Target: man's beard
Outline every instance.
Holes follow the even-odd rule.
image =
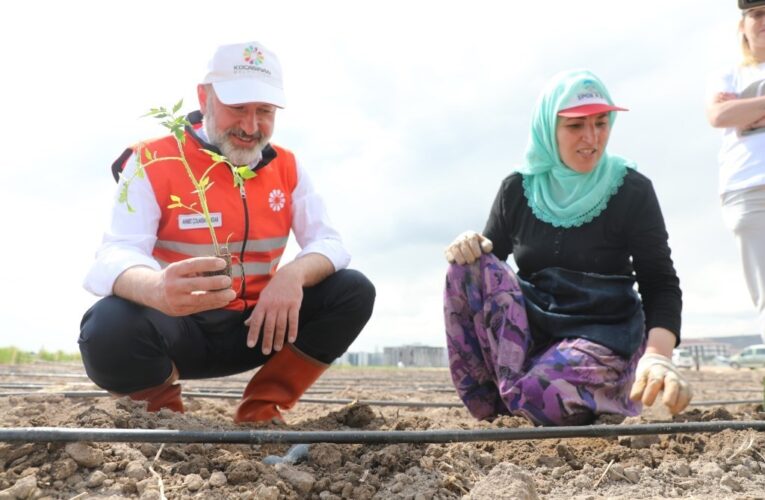
[[[262,150],[268,143],[270,137],[265,137],[258,131],[254,134],[247,134],[238,127],[232,127],[224,131],[219,132],[216,125],[216,121],[210,94],[207,105],[207,112],[204,117],[203,123],[209,142],[220,149],[224,156],[226,156],[231,163],[237,166],[246,165],[251,165],[259,162],[262,157]],[[253,139],[257,141],[252,147],[240,147],[233,144],[230,135]]]

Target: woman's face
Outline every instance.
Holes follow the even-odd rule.
[[[740,31],[745,35],[751,49],[758,47],[765,48],[765,6],[759,7],[747,10],[743,16],[740,25]]]
[[[604,152],[608,141],[610,130],[609,112],[597,115],[577,118],[559,117],[556,128],[556,140],[561,161],[568,167],[579,173],[590,173],[598,163]]]

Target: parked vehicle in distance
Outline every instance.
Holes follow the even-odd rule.
[[[722,355],[717,355],[711,360],[711,364],[717,366],[731,366],[731,361],[729,357]]]
[[[687,368],[689,369],[694,367],[694,361],[693,357],[690,352],[684,349],[680,348],[681,349],[674,349],[672,356],[672,361],[675,366],[681,368]]]
[[[761,367],[765,367],[765,344],[755,344],[747,347],[737,354],[730,358],[730,366],[735,368],[748,367],[752,368]]]

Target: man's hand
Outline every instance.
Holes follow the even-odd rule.
[[[286,335],[287,342],[292,343],[297,339],[299,312],[303,297],[302,281],[290,271],[290,267],[285,267],[277,272],[261,293],[252,314],[244,323],[249,326],[247,346],[253,348],[257,344],[261,329],[263,327],[262,352],[267,355],[273,350],[280,351],[284,345]]]
[[[652,353],[647,353],[639,360],[636,371],[636,378],[629,397],[635,401],[641,400],[644,405],[651,406],[654,402],[659,392],[663,390],[662,401],[673,415],[678,413],[687,407],[692,397],[692,391],[689,384],[674,365],[669,358],[660,354]]]
[[[491,241],[480,234],[473,231],[466,231],[457,237],[445,250],[445,257],[449,263],[466,264],[470,264],[479,259],[482,253],[487,253],[491,252],[493,245]]]
[[[205,272],[219,271],[225,268],[226,263],[223,259],[215,257],[198,257],[176,262],[159,271],[143,266],[137,266],[126,269],[115,281],[112,291],[115,295],[158,310],[170,316],[181,316],[224,307],[236,298],[236,294],[231,288],[231,278],[225,275],[203,276]]]
[[[225,260],[215,257],[198,257],[184,260],[169,265],[159,273],[158,296],[158,305],[157,309],[171,316],[183,316],[195,313],[224,307],[236,298],[236,294],[231,288],[231,277],[223,275],[203,276],[205,272],[221,271],[226,265]]]

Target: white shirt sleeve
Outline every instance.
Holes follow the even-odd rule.
[[[707,102],[712,102],[718,93],[723,92],[738,93],[733,81],[734,79],[734,72],[727,68],[728,69],[715,71],[707,80],[706,93],[706,98]]]
[[[292,194],[292,230],[301,249],[296,258],[311,253],[317,253],[323,255],[333,263],[335,271],[346,268],[350,261],[351,256],[343,245],[340,235],[332,226],[323,200],[315,190],[309,176],[297,160],[297,184]]]
[[[96,258],[86,276],[83,284],[84,288],[94,294],[101,296],[112,295],[114,282],[126,269],[137,266],[146,266],[156,270],[162,269],[160,265],[151,255],[157,239],[157,231],[161,212],[148,177],[132,179],[128,192],[128,201],[134,211],[130,213],[126,204],[118,202],[124,181],[119,182],[112,209],[110,227],[103,236],[102,243],[96,254]],[[127,161],[123,174],[129,179],[137,167],[135,156],[133,154]]]

